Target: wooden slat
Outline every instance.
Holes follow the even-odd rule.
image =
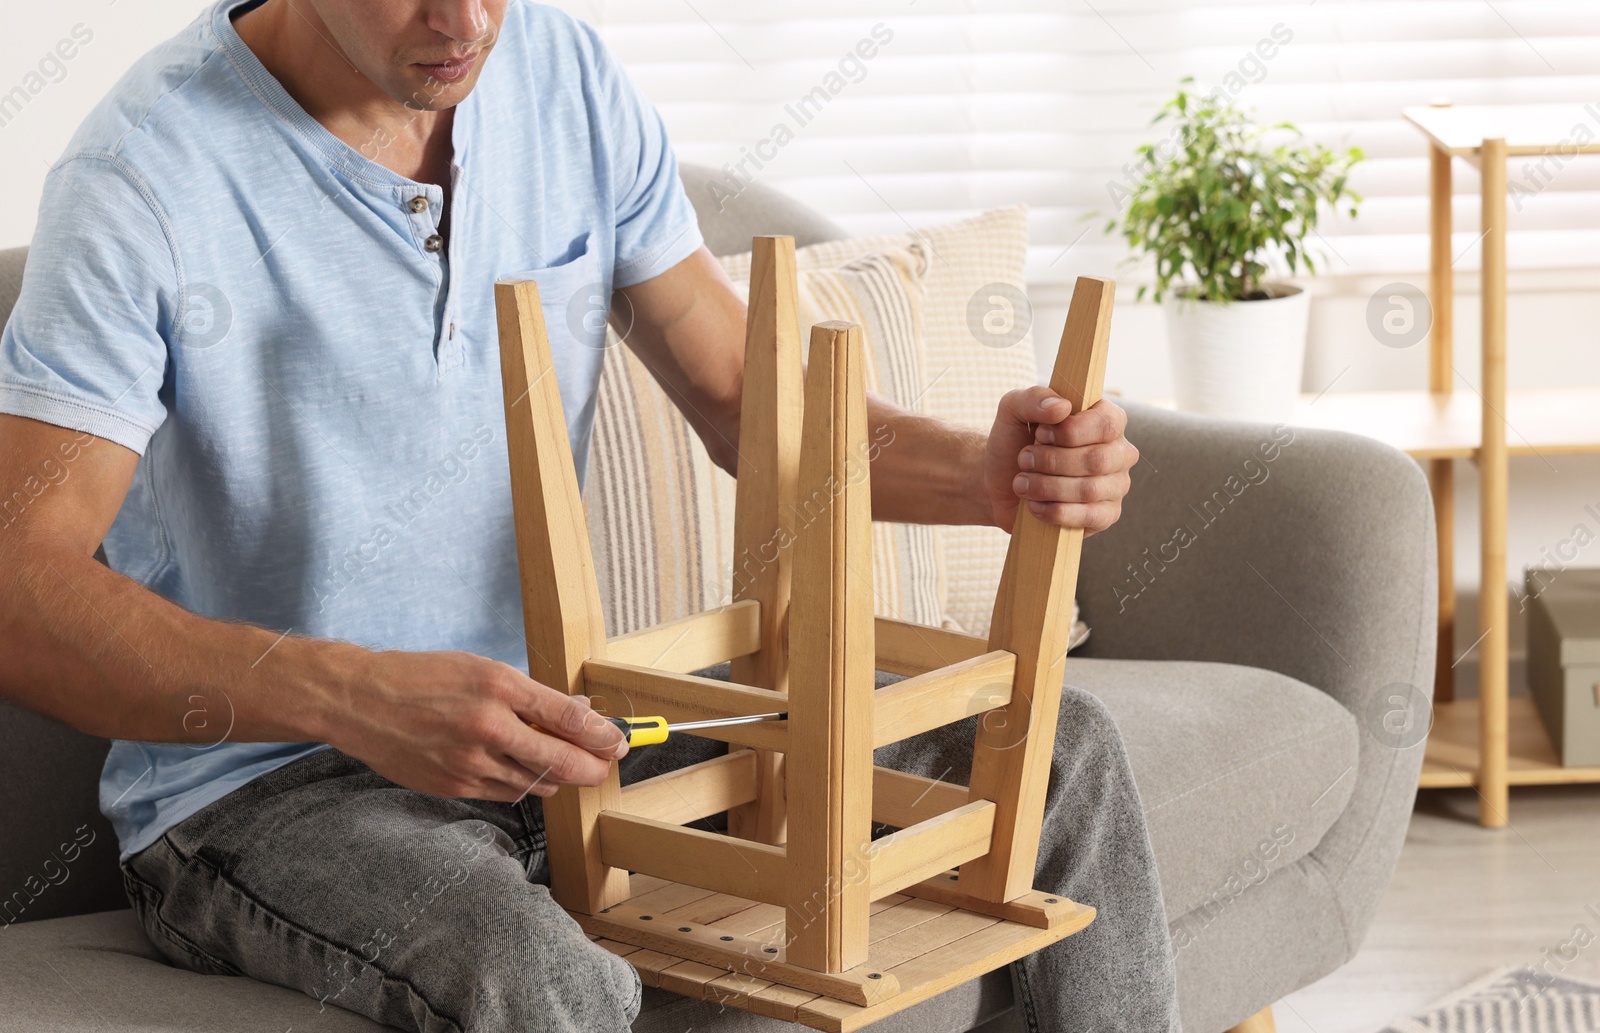
[[[878,616],[875,620],[876,663],[878,669],[902,675],[916,675],[978,656],[989,651],[988,641],[979,636]]]
[[[953,909],[924,923],[920,923],[877,941],[872,946],[872,964],[890,970],[934,949],[998,923],[996,919],[970,912]]]
[[[780,903],[787,898],[785,854],[783,848],[741,840],[704,830],[680,827],[617,811],[605,811],[599,817],[602,856],[610,865],[761,902]]]
[[[725,973],[722,977],[708,981],[699,996],[788,1022],[797,1021],[798,1008],[818,995],[741,973]],[[874,915],[870,922],[871,938],[875,941],[939,916],[951,909],[924,901],[910,899],[896,894],[873,903]],[[724,923],[718,922],[715,929],[724,930]]]
[[[625,959],[637,970],[644,985],[651,986],[660,986],[662,974],[677,964],[681,964],[682,960],[671,955],[645,949],[637,949]]]
[[[537,287],[532,281],[504,281],[494,284],[514,522],[530,675],[535,680],[573,695],[583,691],[582,665],[590,658],[604,656],[607,643],[588,534],[563,410]],[[620,787],[615,765],[597,787],[565,787],[543,803],[554,900],[569,910],[593,912],[627,898],[627,872],[605,866],[601,859],[596,824],[599,812],[619,806]]]
[[[988,853],[997,808],[991,802],[978,800],[912,827],[889,834],[875,841],[871,875],[871,893],[875,898],[898,891]]]
[[[768,691],[688,674],[657,671],[632,665],[600,660],[584,664],[583,682],[595,708],[611,716],[661,716],[670,722],[759,714],[783,710],[784,699]],[[732,727],[700,730],[691,734],[722,741],[777,750],[787,749],[790,722],[773,721]]]
[[[750,750],[740,750],[683,768],[669,771],[622,788],[619,809],[628,813],[652,818],[672,825],[682,825],[729,810],[754,798],[755,790],[755,756]]]
[[[734,914],[715,923],[716,927],[721,931],[757,939],[777,929],[776,942],[782,943],[782,929],[785,919],[785,909],[781,906],[758,904],[748,909]]]
[[[1042,931],[1009,923],[996,922],[959,939],[921,953],[894,968],[907,983],[920,989],[926,988],[930,982],[936,986],[935,993],[998,967],[1032,951],[1009,953],[1017,944],[1031,940],[1037,944]],[[1087,927],[1093,917],[1092,911],[1072,931]],[[1065,936],[1055,936],[1056,941]]]
[[[1053,752],[1083,531],[1045,524],[1024,504],[1018,508],[991,622],[990,647],[1017,654],[1016,681],[1012,704],[980,723],[970,782],[971,798],[993,800],[998,807],[990,852],[962,868],[962,879],[974,895],[997,901],[1012,899],[1031,889]],[[1080,277],[1076,284],[1050,386],[1079,412],[1092,407],[1101,398],[1115,285],[1111,281]]]
[[[626,902],[631,906],[654,912],[665,912],[682,908],[716,895],[714,891],[701,887],[651,878],[660,883],[660,887],[644,892],[636,893]],[[642,873],[634,873],[633,878],[636,882],[643,877]]]
[[[639,873],[631,873],[630,878],[630,899],[636,898],[643,894],[649,893],[673,885],[670,881]]]
[[[968,789],[963,786],[878,766],[874,770],[872,811],[873,821],[902,829],[911,827],[936,816],[967,804],[970,798]]]
[[[760,602],[759,650],[732,663],[731,678],[736,682],[782,692],[788,691],[789,669],[787,626],[791,593],[793,528],[801,428],[801,360],[794,239],[769,236],[753,239],[736,489],[733,576],[733,598]],[[756,800],[729,814],[729,834],[767,843],[784,841],[787,815],[783,755],[763,749],[756,754]]]
[[[713,925],[757,906],[757,902],[745,898],[719,893],[715,893],[707,897],[664,913],[669,917],[680,919],[699,925]]]
[[[726,1004],[787,1022],[797,1022],[799,1008],[816,999],[818,995],[739,973],[729,973],[711,983],[710,987],[722,995],[718,999]]]
[[[913,676],[877,691],[874,704],[874,748],[889,745],[913,736],[1008,704],[1011,700],[1017,656],[1005,651],[991,651],[940,669]]]
[[[685,673],[744,656],[760,647],[761,604],[753,600],[746,600],[689,615],[679,619],[610,638],[607,643],[606,659],[666,671]]]
[[[621,957],[626,957],[640,950],[637,946],[603,938],[596,938],[594,942],[615,955]]]
[[[727,971],[755,976],[859,1005],[876,1003],[893,997],[900,989],[893,977],[879,969],[863,965],[840,973],[828,973],[791,963],[782,945],[769,952],[770,944],[751,937],[729,933],[725,925],[699,926],[688,923],[658,922],[656,914],[624,903],[599,914],[574,916],[586,933],[637,944],[648,950],[720,967]],[[690,933],[678,931],[687,924]]]
[[[957,872],[946,872],[922,882],[906,887],[901,891],[909,895],[946,906],[957,907],[1005,920],[1037,928],[1050,929],[1081,920],[1086,910],[1093,916],[1093,909],[1062,896],[1034,890],[1006,902],[993,902],[974,897],[960,890]]]
[[[827,972],[847,971],[866,961],[871,823],[874,664],[870,492],[870,476],[864,467],[867,435],[861,327],[844,323],[822,323],[813,330],[806,377],[803,434],[797,506],[808,518],[797,534],[790,630],[792,652],[789,717],[793,743],[787,759],[791,827],[805,831],[789,840],[788,956],[798,965]]]
[[[902,902],[873,916],[870,925],[870,939],[875,943],[897,935],[913,927],[940,917],[950,912],[953,908],[934,901],[905,897]]]
[[[839,1002],[821,996],[799,1008],[799,1022],[832,1033],[853,1033],[906,1008],[1016,960],[1062,938],[1078,929],[1039,930],[1010,923],[993,923],[956,939],[937,945],[889,969],[888,973],[901,982],[901,993],[891,1001],[872,1007],[841,1007]],[[927,931],[939,923],[934,922],[918,928]],[[954,915],[971,914],[957,911]]]
[[[662,989],[688,997],[717,1000],[724,996],[710,985],[730,974],[723,968],[692,961],[680,961],[658,972],[656,986]]]

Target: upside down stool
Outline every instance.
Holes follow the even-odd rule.
[[[807,367],[801,365],[794,243],[788,236],[754,239],[736,491],[734,600],[728,605],[607,640],[576,474],[537,289],[532,281],[501,281],[495,286],[517,545],[531,676],[616,716],[662,715],[670,722],[786,711],[788,719],[697,732],[729,744],[728,754],[622,788],[615,768],[602,786],[563,788],[544,802],[553,896],[592,937],[633,964],[647,984],[831,1031],[852,1031],[1073,934],[1094,921],[1094,908],[1032,888],[1062,685],[1083,531],[1049,526],[1019,506],[987,638],[873,616],[868,426],[861,327],[832,321],[812,328]],[[1050,386],[1081,411],[1101,398],[1114,284],[1082,277],[1076,283]],[[970,787],[873,766],[873,749],[979,714]],[[728,834],[685,826],[726,812]],[[731,660],[730,682],[690,673]],[[907,676],[880,691],[873,686],[876,668]],[[874,840],[874,822],[897,830]]]

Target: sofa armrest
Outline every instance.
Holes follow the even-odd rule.
[[[118,866],[119,841],[98,807],[99,778],[110,743],[0,699],[0,784],[5,817],[0,822],[0,931],[14,922],[32,921],[127,907],[129,903]]]
[[[1353,713],[1361,730],[1360,761],[1351,803],[1314,852],[1342,902],[1349,950],[1354,951],[1393,869],[1418,784],[1435,661],[1437,596],[1435,531],[1430,494],[1422,471],[1407,455],[1375,441],[1344,433],[1215,420],[1128,402],[1128,437],[1143,453],[1119,524],[1086,540],[1078,589],[1083,615],[1093,631],[1082,653],[1094,657],[1220,661],[1274,670],[1327,692]]]

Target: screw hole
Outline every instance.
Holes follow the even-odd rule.
[[[959,875],[953,874],[948,877],[950,881],[957,881]]]
[[[677,931],[684,933],[688,933],[692,931],[691,927],[679,927]]]
[[[729,935],[724,935],[720,937],[720,940],[725,941],[731,941],[735,938]]]
[[[1055,897],[1050,897],[1045,899],[1045,903],[1050,904],[1054,904],[1059,903],[1059,899]]]
[[[767,953],[777,953],[777,948],[773,947],[767,947],[763,949]]]
[[[869,973],[868,978],[873,980],[877,980],[882,978],[881,973]]]
[[[639,916],[641,921],[649,921],[653,920],[653,916],[647,914]]]

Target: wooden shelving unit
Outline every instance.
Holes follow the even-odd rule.
[[[1509,606],[1505,586],[1509,456],[1600,453],[1600,387],[1508,392],[1506,381],[1506,306],[1507,158],[1557,151],[1565,160],[1578,153],[1600,154],[1600,141],[1578,142],[1574,129],[1593,120],[1581,105],[1437,106],[1405,109],[1404,116],[1427,137],[1431,157],[1430,200],[1430,377],[1429,390],[1338,394],[1302,398],[1296,424],[1357,432],[1385,441],[1425,462],[1432,488],[1439,538],[1439,649],[1434,692],[1435,712],[1420,783],[1423,787],[1473,786],[1480,792],[1479,823],[1491,827],[1507,825],[1511,785],[1600,782],[1600,767],[1563,768],[1530,699],[1509,697]],[[1479,168],[1482,185],[1482,355],[1479,383],[1461,391],[1453,362],[1452,164],[1457,157]],[[1454,472],[1458,459],[1475,461],[1479,471],[1480,554],[1479,699],[1455,701]]]
[[[1578,154],[1600,154],[1600,139],[1579,143],[1574,130],[1595,120],[1582,105],[1438,106],[1405,109],[1403,115],[1427,137],[1430,149],[1430,381],[1427,390],[1303,394],[1293,421],[1296,426],[1352,432],[1383,441],[1423,462],[1429,476],[1438,530],[1439,621],[1433,722],[1420,781],[1421,788],[1477,787],[1480,823],[1491,828],[1508,824],[1509,786],[1600,783],[1600,767],[1563,768],[1531,699],[1510,697],[1508,648],[1511,617],[1506,592],[1481,592],[1476,644],[1480,672],[1478,700],[1455,700],[1452,665],[1457,661],[1455,598],[1455,463],[1471,460],[1479,469],[1480,585],[1505,585],[1509,457],[1600,454],[1600,386],[1509,391],[1506,382],[1506,292],[1507,158],[1558,152],[1564,160]],[[1453,364],[1452,162],[1458,157],[1479,169],[1482,182],[1482,355],[1478,384],[1467,385]]]

